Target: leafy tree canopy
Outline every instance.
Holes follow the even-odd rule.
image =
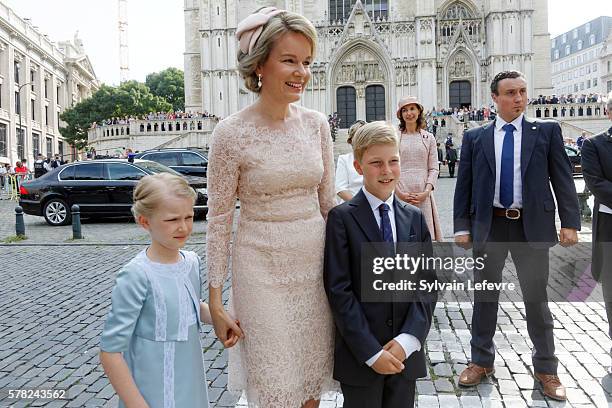
[[[62,120],[66,122],[66,126],[60,128],[60,132],[69,144],[79,149],[83,149],[87,144],[87,133],[93,122],[100,123],[104,120],[114,117],[138,116],[153,112],[172,110],[172,105],[160,97],[153,94],[145,84],[134,81],[128,81],[117,87],[104,85],[89,98],[65,110],[60,116]]]
[[[174,111],[184,111],[185,107],[184,92],[184,74],[182,70],[172,67],[160,72],[147,75],[146,80],[146,84],[154,95],[164,98],[167,101],[172,104]]]

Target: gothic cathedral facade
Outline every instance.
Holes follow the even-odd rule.
[[[550,59],[550,37],[548,31],[548,0],[185,0],[185,92],[186,109],[190,111],[205,111],[225,118],[255,100],[255,95],[245,88],[236,68],[236,25],[248,14],[262,7],[271,5],[302,14],[311,20],[318,31],[319,41],[315,62],[311,66],[312,77],[302,99],[303,105],[327,114],[338,111],[344,128],[357,119],[376,120],[393,120],[397,101],[404,95],[417,95],[427,109],[466,106],[478,107],[491,105],[489,84],[495,73],[507,69],[519,69],[528,77],[529,95],[549,94],[552,90]]]

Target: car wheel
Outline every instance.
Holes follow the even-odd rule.
[[[46,221],[49,225],[54,226],[68,225],[71,221],[71,213],[65,201],[61,199],[57,198],[51,198],[45,205],[43,210],[43,214]]]

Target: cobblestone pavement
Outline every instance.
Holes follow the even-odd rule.
[[[39,401],[10,401],[0,392],[0,407],[44,406],[51,407],[115,407],[118,399],[98,363],[98,340],[108,308],[115,272],[146,245],[146,235],[126,220],[83,224],[84,242],[70,242],[70,227],[54,228],[47,226],[42,218],[25,217],[29,239],[18,244],[0,245],[0,305],[0,388],[67,388],[70,400]],[[568,388],[568,403],[558,403],[544,398],[531,376],[531,343],[527,334],[523,304],[519,302],[502,302],[498,314],[496,374],[478,387],[461,389],[457,384],[458,375],[468,361],[472,307],[470,303],[440,303],[436,308],[433,326],[425,346],[429,362],[429,376],[417,382],[417,407],[574,407],[611,406],[612,375],[609,375],[611,342],[607,335],[608,328],[603,302],[550,303],[555,322],[555,337],[561,379]],[[203,354],[207,369],[211,407],[245,407],[244,399],[227,391],[227,354],[216,340],[210,326],[206,326],[202,336]],[[452,237],[451,213],[454,180],[441,178],[436,193],[445,237]],[[14,234],[14,203],[0,202],[0,240]],[[198,221],[195,234],[187,247],[204,257],[206,223]],[[323,400],[321,408],[342,407],[342,395],[334,393]],[[228,291],[226,285],[224,295],[226,300]]]

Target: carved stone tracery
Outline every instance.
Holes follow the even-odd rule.
[[[462,51],[458,51],[449,61],[448,67],[449,77],[451,80],[456,79],[461,79],[472,78],[474,74],[473,66],[471,59]]]

